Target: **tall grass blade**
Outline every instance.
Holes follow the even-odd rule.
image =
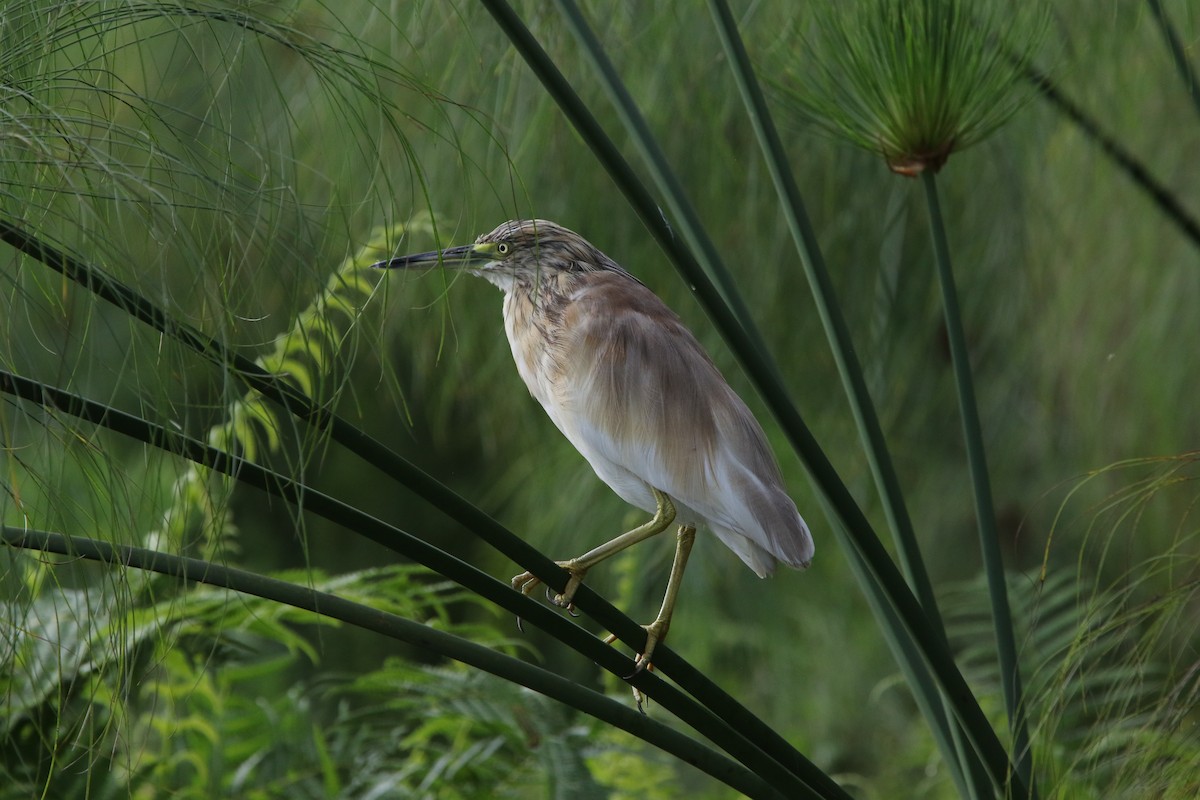
[[[1031,789],[1032,763],[1013,624],[1007,593],[1007,584],[996,524],[996,517],[972,375],[934,171],[924,171],[921,176],[928,208],[930,230],[943,302],[947,336],[959,399],[960,411],[975,504],[981,553],[988,586],[999,663],[1002,677],[1001,686],[1013,739],[1018,773]]]
[[[664,199],[676,224],[695,253],[699,263],[716,285],[734,315],[758,348],[769,361],[770,352],[714,242],[708,234],[635,102],[625,87],[613,65],[574,0],[556,0],[556,4],[597,75],[601,86],[608,96]]]

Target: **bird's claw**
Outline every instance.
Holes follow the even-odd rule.
[[[659,619],[649,624],[641,626],[646,632],[646,642],[644,651],[636,659],[633,672],[626,679],[631,679],[643,671],[652,669],[651,657],[658,643],[666,637],[669,623]]]
[[[651,656],[657,644],[665,638],[667,628],[669,623],[664,624],[661,620],[657,620],[653,623],[641,626],[647,633],[645,651],[639,655],[635,661],[634,668],[630,674],[623,676],[623,680],[629,681],[635,678],[643,671],[653,671]],[[646,714],[644,706],[650,700],[638,687],[632,687],[633,696],[639,713]],[[616,634],[610,634],[603,639],[606,644],[612,645],[617,639]]]
[[[565,609],[570,616],[575,617],[580,616],[573,602],[566,600],[563,594],[556,593],[547,586],[545,594],[547,601],[551,604],[559,607]]]
[[[563,593],[556,593],[547,585],[546,590],[546,597],[548,602],[565,610],[573,617],[579,616],[572,599],[583,580],[586,570],[576,567],[571,561],[555,562],[571,574]],[[527,571],[512,578],[511,583],[512,588],[527,596],[543,581]]]

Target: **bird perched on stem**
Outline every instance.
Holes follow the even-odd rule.
[[[681,320],[646,286],[578,234],[545,219],[508,221],[468,245],[391,259],[374,265],[383,268],[410,268],[437,265],[464,269],[493,283],[504,292],[503,319],[519,375],[556,425],[599,475],[625,501],[654,515],[649,521],[578,556],[558,563],[570,576],[564,591],[550,598],[556,605],[573,611],[572,599],[590,567],[678,523],[676,551],[660,613],[646,628],[647,640],[634,671],[648,667],[655,645],[666,636],[697,527],[707,527],[761,578],[771,575],[778,561],[795,568],[807,568],[815,551],[809,531],[784,487],[781,475],[761,427]],[[527,571],[511,579],[514,588],[528,594],[541,582]]]

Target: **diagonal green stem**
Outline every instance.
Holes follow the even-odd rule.
[[[934,172],[926,169],[921,176],[928,208],[930,229],[939,283],[943,300],[947,336],[956,383],[968,462],[974,496],[981,553],[988,585],[1001,675],[1002,690],[1013,739],[1018,773],[1033,792],[1031,777],[1031,759],[1013,626],[1007,592],[1006,579],[996,526],[995,512],[972,375]]]
[[[1148,167],[1140,161],[1112,135],[1101,128],[1100,123],[1084,111],[1081,106],[1065,94],[1049,76],[1028,64],[1020,66],[1025,79],[1034,85],[1042,98],[1077,125],[1084,136],[1096,144],[1137,187],[1141,189],[1160,211],[1179,228],[1180,232],[1196,247],[1200,247],[1200,221],[1186,210],[1180,200],[1167,186],[1152,175]]]
[[[679,758],[738,791],[752,797],[783,798],[759,776],[707,746],[604,695],[573,682],[550,671],[444,631],[325,592],[305,586],[200,559],[188,558],[153,550],[50,532],[1,526],[0,541],[5,545],[97,561],[109,565],[118,565],[228,589],[319,614],[465,664],[530,689],[622,730]]]
[[[767,357],[770,353],[715,244],[705,229],[645,120],[574,0],[555,0],[561,13],[597,74],[601,86],[608,96],[664,199],[671,214],[683,235],[696,254],[697,260],[716,285],[723,298],[757,348]]]
[[[814,300],[837,366],[874,477],[884,503],[884,509],[893,530],[901,563],[914,590],[931,621],[942,627],[933,588],[924,564],[886,441],[865,381],[852,339],[803,202],[791,172],[783,145],[773,123],[727,4],[722,0],[709,0],[709,5],[733,73],[780,200],[780,205],[813,293]]]

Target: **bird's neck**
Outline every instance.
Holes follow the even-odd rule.
[[[556,280],[540,284],[513,278],[506,286],[494,281],[505,293],[504,312],[506,327],[510,330],[520,331],[532,326],[544,329],[549,325],[556,325],[573,292],[573,283]]]
[[[557,292],[541,290],[515,282],[505,293],[503,311],[505,331],[518,372],[532,395],[546,408],[550,402],[550,376],[562,371],[560,342],[563,314],[569,298]]]
[[[507,317],[509,308],[522,307],[522,313],[533,319],[547,315],[555,316],[561,313],[562,306],[574,295],[582,279],[577,274],[565,272],[545,272],[536,274],[530,273],[504,275],[493,273],[484,276],[505,293],[505,312]]]
[[[579,287],[580,281],[577,276],[562,271],[534,276],[517,276],[501,287],[505,293],[504,308],[505,329],[518,362],[530,358],[539,359],[549,351],[554,349],[559,337],[564,312]]]

